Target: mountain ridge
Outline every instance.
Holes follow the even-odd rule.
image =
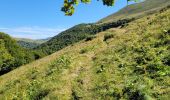
[[[125,7],[121,9],[117,12],[108,16],[107,16],[104,18],[98,21],[98,23],[105,23],[118,20],[123,19],[129,18],[136,17],[136,18],[144,16],[150,13],[153,13],[165,7],[166,6],[170,5],[170,1],[168,0],[144,0],[143,2],[132,4]]]

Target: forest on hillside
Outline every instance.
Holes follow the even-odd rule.
[[[39,51],[26,49],[19,46],[15,40],[13,39],[8,35],[4,33],[0,32],[0,55],[1,53],[0,58],[0,75],[2,75],[20,66],[31,62],[42,57],[44,55]]]

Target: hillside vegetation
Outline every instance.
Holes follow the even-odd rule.
[[[54,37],[48,41],[42,44],[37,47],[33,48],[36,50],[39,50],[44,51],[42,52],[48,55],[53,53],[64,48],[65,47],[73,44],[87,38],[93,38],[93,34],[94,35],[98,33],[106,30],[113,27],[123,26],[134,19],[122,19],[124,20],[119,20],[117,21],[104,24],[99,24],[101,25],[95,24],[80,24],[73,27],[63,32],[62,32],[58,35]]]
[[[166,6],[170,5],[170,0],[143,0],[144,2],[134,4],[130,5],[129,5],[126,7],[125,7],[116,13],[115,13],[104,18],[99,21],[99,23],[105,23],[114,21],[122,19],[133,18],[139,18],[146,15],[156,12],[161,9],[165,7]]]
[[[43,53],[47,55],[51,54],[68,46],[78,42],[84,39],[89,38],[93,38],[93,34],[94,35],[100,32],[105,31],[108,29],[113,28],[126,26],[128,23],[134,20],[143,16],[151,14],[158,11],[167,6],[170,5],[170,0],[146,0],[146,1],[139,3],[130,5],[113,14],[108,17],[104,18],[97,23],[84,24],[80,24],[73,27],[65,31],[54,37],[48,41],[34,48],[35,50],[39,50],[43,51]]]
[[[170,28],[170,10],[163,10],[160,12],[152,15],[146,16],[140,19],[130,22],[128,26],[121,28],[113,28],[103,32],[101,32],[94,37],[89,39],[86,39],[75,44],[67,47],[51,55],[21,67],[7,74],[0,77],[0,99],[3,100],[5,99],[10,100],[42,100],[67,100],[71,99],[78,100],[80,99],[85,100],[150,100],[168,100],[170,97]]]
[[[6,34],[1,32],[0,33],[0,75],[4,74],[22,65],[30,62],[41,57],[40,52],[35,51],[31,50],[25,49],[19,46],[16,41]]]

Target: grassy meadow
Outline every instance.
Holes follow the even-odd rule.
[[[67,47],[53,54],[31,63],[20,67],[0,77],[0,100],[71,100],[139,100],[168,100],[170,97],[170,9],[166,10],[163,10],[154,14],[146,16],[129,23],[127,26],[120,28],[112,28],[108,30],[95,35],[84,40]]]

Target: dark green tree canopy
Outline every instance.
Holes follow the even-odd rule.
[[[87,4],[91,2],[91,0],[64,0],[64,2],[63,6],[61,10],[66,13],[65,14],[65,15],[70,16],[74,13],[75,9],[75,6],[79,4],[79,3],[83,3]],[[116,0],[102,0],[102,3],[103,1],[103,5],[109,6],[113,6]],[[129,1],[135,1],[136,2],[140,0],[126,0],[127,4]],[[101,0],[97,0],[97,1],[101,1]]]

